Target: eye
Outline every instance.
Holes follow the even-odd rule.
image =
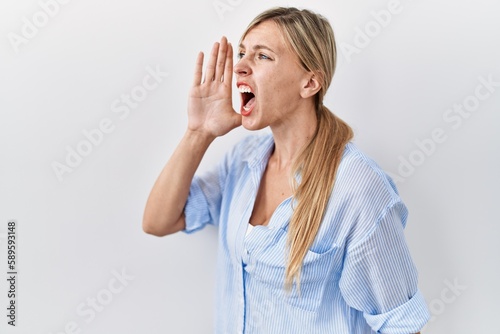
[[[246,54],[244,52],[240,52],[237,54],[237,58],[239,59],[244,58],[242,57]]]
[[[259,60],[260,59],[267,60],[271,60],[271,58],[265,54],[261,53],[258,55]]]

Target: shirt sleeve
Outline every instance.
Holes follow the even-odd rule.
[[[419,332],[429,319],[430,316],[424,299],[417,287],[418,275],[405,240],[403,230],[407,215],[407,210],[402,202],[397,202],[386,210],[366,238],[352,246],[348,246],[340,281],[340,287],[344,300],[352,307],[363,312],[364,317],[374,332],[381,333],[407,334]]]
[[[208,171],[203,173],[197,173],[193,178],[187,200],[184,209],[186,225],[184,232],[189,234],[201,230],[207,225],[211,225],[218,226],[221,210],[222,200],[227,178],[230,173],[234,168],[234,162],[240,160],[240,142],[224,155],[223,159],[215,167]]]
[[[192,181],[187,201],[184,210],[186,225],[184,232],[189,234],[202,229],[207,225],[218,225],[222,195],[222,186],[221,181],[223,177],[221,173],[223,169],[220,164],[217,168],[202,175],[195,175]]]

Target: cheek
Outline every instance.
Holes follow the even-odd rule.
[[[299,91],[296,84],[289,82],[282,81],[277,83],[270,91],[270,96],[276,100],[278,100],[282,103],[288,104],[291,102],[296,100],[299,96]]]
[[[289,70],[282,69],[278,69],[273,71],[266,71],[265,75],[255,76],[255,80],[259,83],[259,96],[258,101],[267,105],[271,104],[276,105],[286,104],[300,97],[300,83],[298,79],[295,75],[290,75]]]
[[[285,80],[280,79],[282,78],[278,78],[274,77],[277,79],[267,82],[265,85],[264,93],[266,97],[268,97],[274,100],[283,98],[284,97],[290,94],[292,90],[292,85],[288,82]],[[276,75],[279,76],[279,74]]]

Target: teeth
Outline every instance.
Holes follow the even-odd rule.
[[[250,87],[245,85],[242,85],[238,87],[240,93],[252,93],[251,89]]]

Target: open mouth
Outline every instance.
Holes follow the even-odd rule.
[[[255,106],[255,95],[252,91],[251,87],[248,86],[244,84],[242,84],[238,86],[239,91],[241,95],[242,106],[241,107],[241,114],[244,116],[248,116],[251,112],[252,111],[254,106]]]

